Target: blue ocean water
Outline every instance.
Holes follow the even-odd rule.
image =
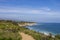
[[[29,29],[37,31],[42,33],[46,32],[47,33],[58,34],[60,34],[60,23],[37,23],[37,25],[30,26],[26,27],[29,28]]]

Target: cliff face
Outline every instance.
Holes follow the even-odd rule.
[[[23,24],[19,23],[17,24],[20,26],[29,26],[36,25],[36,23],[21,23]]]

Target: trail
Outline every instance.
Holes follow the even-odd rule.
[[[22,35],[22,40],[33,40],[35,39],[31,36],[22,32],[20,32],[21,37]]]

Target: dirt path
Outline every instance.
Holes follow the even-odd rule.
[[[35,39],[31,36],[22,32],[20,32],[21,37],[22,35],[22,40],[33,40]]]

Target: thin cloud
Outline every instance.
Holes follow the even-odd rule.
[[[51,11],[51,9],[47,7],[43,7],[43,8],[40,9],[46,11]]]
[[[6,7],[2,8],[0,6],[0,13],[16,13],[29,14],[37,14],[50,15],[56,15],[58,12],[59,14],[59,12],[51,10],[50,8],[46,8],[46,7],[38,9],[26,8],[6,8],[8,7],[4,8]]]

